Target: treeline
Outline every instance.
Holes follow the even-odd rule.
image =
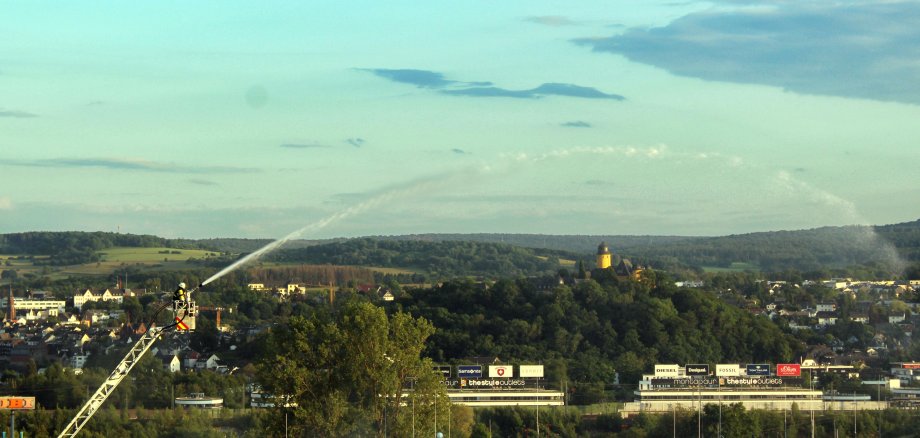
[[[634,384],[657,363],[780,362],[798,357],[799,344],[766,318],[758,317],[721,301],[712,294],[698,290],[674,287],[669,279],[651,274],[641,282],[622,281],[610,276],[600,282],[592,280],[582,281],[573,286],[559,285],[548,289],[546,283],[530,280],[501,280],[493,284],[459,280],[447,282],[438,288],[407,290],[396,300],[399,308],[432,321],[439,331],[431,338],[427,354],[438,362],[456,362],[471,356],[496,356],[506,363],[525,361],[547,364],[549,379],[555,384],[588,384],[578,403],[589,402],[619,375],[621,382]]]
[[[920,245],[920,226],[906,224],[896,232],[890,232],[891,228],[859,226],[818,228],[810,230],[770,232],[698,239],[645,248],[623,248],[623,252],[650,257],[672,257],[688,265],[728,267],[735,262],[751,263],[764,271],[773,272],[792,269],[803,271],[871,264],[880,265],[891,274],[903,270],[903,261],[917,260],[916,246]]]
[[[308,285],[328,285],[332,284],[346,286],[350,284],[367,283],[372,283],[376,280],[374,272],[368,269],[351,266],[317,265],[303,265],[294,267],[279,267],[252,269],[248,270],[250,282],[256,282],[276,286],[282,286],[288,283],[304,283]]]
[[[530,275],[552,272],[558,269],[558,258],[551,256],[542,256],[536,251],[504,244],[468,242],[437,242],[382,240],[370,238],[360,238],[345,241],[293,249],[283,249],[267,256],[266,260],[287,263],[301,263],[393,267],[421,270],[436,277],[471,276],[507,276]]]
[[[41,254],[52,255],[63,250],[70,249],[85,251],[98,251],[106,248],[117,247],[150,247],[169,246],[169,240],[151,235],[139,235],[104,232],[25,232],[25,233],[0,234],[0,253],[11,254]]]
[[[106,248],[119,247],[174,247],[194,249],[201,247],[193,241],[186,241],[170,240],[151,235],[139,235],[104,232],[26,232],[0,235],[0,253],[14,255],[48,255],[48,258],[38,259],[33,259],[34,264],[57,266],[99,262],[101,258],[97,252]]]
[[[598,244],[605,240],[613,252],[635,260],[640,259],[659,267],[676,270],[686,267],[729,267],[734,263],[747,263],[762,271],[773,272],[796,270],[803,272],[825,269],[860,269],[865,266],[874,271],[882,271],[887,279],[893,274],[900,274],[906,263],[920,262],[920,220],[893,225],[825,227],[807,230],[763,232],[714,237],[539,235],[517,234],[430,234],[390,237],[394,239],[404,239],[429,242],[462,240],[481,242],[502,242],[530,248],[544,248],[580,254],[580,258],[591,259]]]

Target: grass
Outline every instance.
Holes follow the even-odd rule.
[[[558,261],[559,265],[564,266],[575,266],[576,262],[575,260],[563,259],[558,259]],[[548,260],[550,258],[547,256],[536,256],[536,259],[537,258],[544,261]]]
[[[180,249],[159,247],[147,248],[122,247],[120,248],[109,248],[98,252],[102,257],[103,262],[138,263],[144,264],[149,263],[169,262],[178,261],[186,261],[191,258],[200,259],[220,255],[214,251],[187,249]]]
[[[214,251],[157,247],[151,248],[129,247],[119,247],[102,250],[97,253],[101,256],[101,262],[64,266],[36,266],[32,260],[48,259],[48,255],[8,255],[0,254],[0,270],[7,269],[15,269],[20,276],[27,274],[45,275],[52,280],[62,279],[72,275],[106,275],[123,268],[127,265],[138,265],[153,269],[162,269],[179,270],[195,267],[187,261],[192,258],[201,259],[220,255]]]

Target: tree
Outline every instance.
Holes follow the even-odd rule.
[[[383,309],[366,302],[350,302],[336,316],[316,313],[309,317],[294,316],[270,335],[266,353],[260,362],[257,378],[266,392],[277,396],[275,430],[281,431],[287,417],[287,428],[296,435],[333,436],[371,432],[380,435],[407,436],[413,426],[432,425],[437,411],[445,415],[448,408],[448,399],[430,360],[421,358],[420,354],[428,337],[434,333],[434,327],[426,320],[399,312],[388,318]],[[413,390],[405,391],[410,381]],[[413,414],[405,412],[411,405]]]

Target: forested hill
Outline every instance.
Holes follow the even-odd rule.
[[[9,254],[40,254],[49,255],[69,249],[85,251],[94,251],[118,246],[129,247],[148,247],[169,246],[169,240],[151,235],[137,235],[106,232],[26,232],[24,233],[0,234],[0,253]]]
[[[518,361],[541,361],[547,364],[553,379],[565,379],[565,375],[574,382],[610,382],[618,371],[623,382],[634,383],[656,363],[751,363],[789,361],[801,354],[801,345],[770,321],[723,302],[713,294],[691,289],[674,287],[671,278],[652,276],[645,282],[619,281],[612,277],[598,282],[590,280],[548,290],[536,287],[532,280],[501,280],[489,286],[466,280],[449,281],[434,290],[409,290],[395,302],[402,309],[431,320],[438,329],[429,344],[428,355],[437,361],[444,362],[470,356],[497,356],[507,363]]]
[[[876,266],[880,269],[895,272],[904,268],[905,263],[920,261],[920,221],[911,223],[876,227],[862,226],[826,227],[808,230],[755,233],[692,240],[651,247],[626,247],[621,251],[636,255],[657,258],[674,258],[686,264],[698,266],[728,266],[736,261],[754,265],[765,271],[777,271],[788,270],[809,271],[858,265]]]
[[[557,257],[549,252],[512,246],[508,244],[477,242],[435,242],[361,238],[344,241],[305,247],[279,250],[266,256],[266,260],[288,263],[302,263],[371,266],[405,268],[419,270],[440,277],[447,276],[494,275],[499,274],[503,276],[530,275],[555,272],[559,266]]]
[[[328,263],[420,268],[435,273],[473,275],[505,269],[507,274],[540,272],[552,269],[552,260],[542,260],[537,257],[568,258],[591,261],[599,243],[606,242],[614,253],[657,267],[728,267],[735,263],[743,263],[767,272],[793,270],[804,272],[866,265],[882,273],[893,273],[903,269],[905,264],[920,266],[920,220],[897,225],[825,227],[808,230],[765,232],[715,237],[498,234],[424,234],[336,240],[297,240],[286,243],[282,250],[273,256],[275,260],[303,263]],[[96,251],[112,247],[164,247],[202,249],[232,254],[252,252],[268,243],[271,239],[167,239],[155,236],[99,232],[26,232],[0,235],[0,254],[38,254],[51,256],[49,264],[93,263]]]
[[[585,236],[514,234],[422,234],[388,238],[427,241],[457,241],[502,242],[532,248],[547,248],[571,252],[589,258],[603,240],[617,254],[630,257],[698,267],[727,267],[734,263],[747,263],[765,271],[781,271],[788,270],[809,271],[858,265],[869,265],[893,272],[903,268],[904,262],[920,262],[920,220],[906,223],[880,226],[857,226],[825,227],[807,230],[763,232],[715,237],[642,236]]]
[[[0,235],[0,254],[21,255],[45,255],[49,256],[46,263],[52,265],[62,265],[88,263],[99,261],[99,256],[96,252],[103,249],[114,247],[159,247],[166,246],[191,248],[195,246],[179,246],[183,244],[151,235],[137,235],[106,232],[27,232]],[[194,245],[189,242],[185,245]]]

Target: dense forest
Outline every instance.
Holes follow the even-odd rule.
[[[526,279],[497,281],[493,284],[462,280],[446,282],[438,288],[405,290],[396,302],[398,308],[430,320],[438,329],[428,348],[428,355],[437,361],[455,363],[472,356],[498,356],[503,362],[530,361],[547,363],[553,384],[578,386],[580,394],[587,398],[598,396],[600,388],[613,383],[618,372],[621,382],[634,383],[656,363],[776,362],[791,359],[800,353],[801,344],[783,332],[772,322],[725,303],[712,294],[698,290],[673,287],[669,278],[650,275],[641,282],[621,281],[612,276],[600,281],[588,280],[569,286],[544,287],[548,283]]]
[[[287,263],[302,263],[394,267],[420,270],[439,278],[461,276],[501,275],[506,276],[529,275],[552,272],[558,269],[558,259],[553,256],[543,256],[537,251],[504,244],[467,242],[435,242],[382,240],[367,238],[361,238],[339,242],[293,249],[283,249],[267,256],[265,260]]]
[[[495,234],[429,234],[387,237],[387,238],[426,241],[457,241],[502,242],[524,247],[554,249],[590,257],[599,242],[605,241],[614,252],[633,258],[654,260],[663,265],[697,267],[727,267],[734,263],[747,263],[763,271],[775,272],[793,269],[803,271],[875,264],[892,273],[903,269],[905,262],[920,262],[920,220],[911,222],[880,226],[855,226],[825,227],[807,230],[763,232],[714,237],[646,236]]]

